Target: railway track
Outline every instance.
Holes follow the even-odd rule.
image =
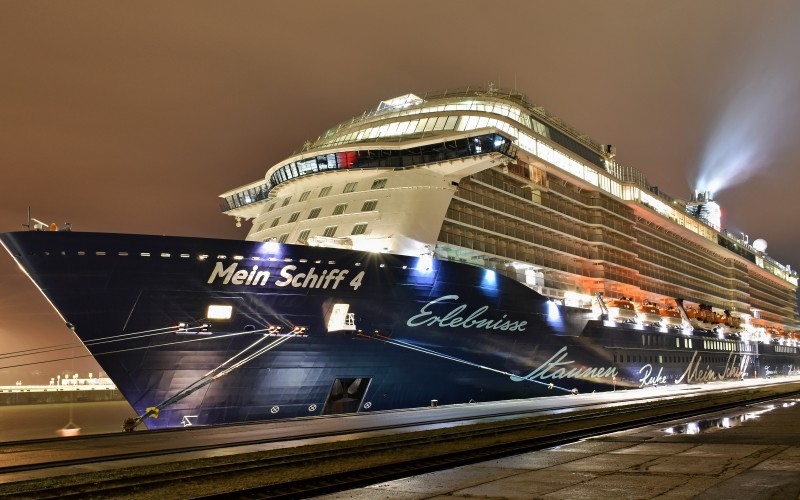
[[[369,438],[330,444],[179,463],[168,467],[150,466],[104,474],[74,475],[46,481],[28,481],[0,487],[0,498],[105,498],[161,495],[176,498],[292,498],[312,496],[505,456],[551,447],[602,434],[673,420],[695,417],[702,414],[794,396],[800,393],[796,384],[781,391],[760,389],[740,390],[735,393],[709,394],[686,399],[667,399],[619,408],[573,412],[568,414],[515,418],[438,430],[395,435],[390,438]],[[175,485],[182,485],[176,493]]]

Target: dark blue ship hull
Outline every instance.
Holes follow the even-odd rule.
[[[158,418],[146,420],[148,428],[210,424],[427,406],[434,400],[441,404],[500,400],[746,377],[794,373],[798,349],[745,343],[738,340],[600,321],[591,311],[557,305],[521,284],[490,270],[453,262],[325,248],[225,240],[66,232],[19,232],[0,235],[4,245],[45,294],[139,414],[177,395],[188,394],[162,407]],[[230,312],[230,318],[210,318],[209,305]]]

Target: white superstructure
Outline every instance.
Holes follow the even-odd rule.
[[[589,307],[597,291],[607,298],[627,297],[637,304],[652,303],[664,309],[679,297],[715,313],[721,324],[734,316],[754,330],[760,328],[789,332],[797,329],[796,272],[719,227],[718,206],[704,193],[701,206],[667,196],[649,184],[641,172],[615,162],[615,148],[595,143],[528,101],[524,95],[492,87],[477,89],[460,89],[421,97],[411,94],[381,102],[376,109],[332,128],[281,163],[268,168],[264,179],[222,194],[226,214],[253,221],[248,240],[306,244],[412,255],[429,255],[493,269],[569,305]]]

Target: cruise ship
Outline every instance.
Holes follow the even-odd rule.
[[[385,99],[375,108],[331,128],[265,171],[265,177],[222,194],[222,212],[251,227],[245,241],[77,232],[32,221],[31,231],[3,233],[0,241],[35,283],[139,414],[125,428],[202,425],[464,403],[798,374],[797,272],[766,255],[764,242],[722,230],[719,207],[709,192],[693,193],[688,201],[672,197],[650,184],[640,170],[617,163],[614,146],[597,143],[543,110],[519,92],[489,86]]]

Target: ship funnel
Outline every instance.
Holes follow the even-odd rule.
[[[698,219],[717,230],[721,229],[721,210],[719,206],[713,199],[713,193],[710,191],[699,192],[695,191],[690,200],[686,205],[686,213]]]

